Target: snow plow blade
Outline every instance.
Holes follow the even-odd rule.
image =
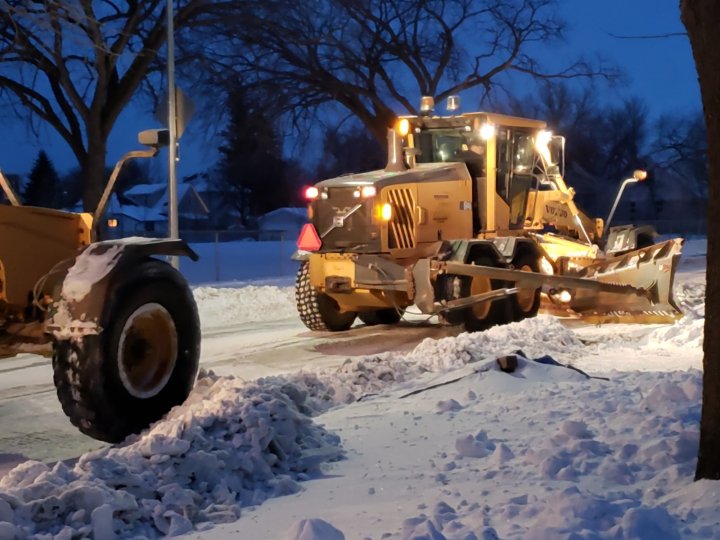
[[[682,239],[674,239],[593,263],[576,271],[569,270],[566,275],[595,280],[600,283],[629,286],[636,290],[632,294],[622,294],[611,290],[579,288],[574,290],[570,302],[565,305],[587,322],[598,323],[672,323],[681,317],[682,313],[675,302],[673,290],[674,278],[682,247]]]

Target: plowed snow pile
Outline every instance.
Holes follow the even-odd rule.
[[[193,293],[197,303],[202,327],[206,328],[240,324],[248,322],[259,322],[270,321],[297,316],[293,287],[263,286],[251,286],[239,288],[224,288],[200,287],[194,289]]]
[[[191,538],[231,538],[303,540],[454,540],[556,538],[720,539],[719,483],[692,481],[697,452],[702,375],[696,368],[702,341],[702,280],[687,275],[678,294],[687,315],[675,326],[650,328],[622,326],[572,329],[544,316],[484,332],[422,342],[411,353],[392,353],[349,359],[338,369],[297,372],[248,382],[204,373],[188,401],[148,431],[120,445],[84,455],[75,463],[49,466],[35,461],[16,468],[0,482],[0,538],[154,537],[189,533]],[[204,324],[237,324],[237,317],[261,317],[293,310],[292,289],[195,290]],[[502,373],[495,357],[522,350],[515,373]]]

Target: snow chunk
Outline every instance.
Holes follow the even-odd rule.
[[[344,534],[329,523],[320,519],[304,519],[293,525],[286,535],[286,540],[345,540]]]
[[[496,446],[495,442],[489,440],[486,431],[481,431],[475,436],[469,435],[456,439],[455,443],[455,447],[459,454],[465,457],[481,458],[490,454],[495,450]]]
[[[627,511],[623,517],[621,524],[623,537],[641,540],[654,540],[660,538],[667,540],[678,540],[681,538],[676,525],[673,519],[664,508],[656,507],[652,508],[644,507],[632,508]]]

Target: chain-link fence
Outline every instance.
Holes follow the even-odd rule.
[[[283,231],[249,230],[209,231],[195,230],[182,230],[180,235],[200,257],[200,261],[193,261],[184,257],[180,257],[180,270],[192,285],[265,280],[276,280],[281,278],[289,283],[297,270],[299,264],[290,258],[296,249],[297,233]],[[165,237],[165,232],[133,232],[132,236],[157,237]],[[107,235],[115,238],[123,235]]]

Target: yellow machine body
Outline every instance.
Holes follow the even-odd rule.
[[[470,294],[487,303],[499,300],[501,293],[477,297],[477,291],[495,289],[488,277],[477,278],[478,269],[466,268],[477,260],[498,270],[479,270],[500,284],[501,274],[507,295],[518,294],[515,288],[527,287],[542,288],[547,300],[557,291],[573,291],[563,310],[575,308],[599,321],[621,313],[623,320],[641,322],[676,319],[680,314],[671,295],[674,271],[680,252],[681,241],[645,250],[636,258],[625,258],[625,254],[646,246],[634,230],[618,233],[611,244],[627,246],[624,250],[603,251],[608,234],[602,219],[586,216],[574,203],[574,190],[565,183],[561,164],[553,158],[559,141],[548,132],[544,121],[482,112],[445,117],[431,116],[400,117],[398,124],[405,127],[389,133],[388,166],[383,170],[344,176],[317,183],[317,198],[310,203],[311,220],[323,245],[308,257],[307,279],[314,290],[331,298],[341,313],[386,309],[402,309],[424,297],[421,304],[431,312],[453,303],[440,298],[454,295],[442,284],[443,261],[453,262],[453,272],[474,279]],[[527,262],[528,253],[538,264],[534,271],[542,280],[521,275],[536,266]],[[620,282],[608,275],[622,276]]]
[[[16,309],[27,304],[29,295],[47,274],[47,278],[38,293],[50,293],[53,286],[59,282],[62,275],[54,276],[48,274],[60,262],[74,257],[91,242],[92,216],[86,213],[75,213],[37,207],[0,205],[0,276],[0,299]]]

